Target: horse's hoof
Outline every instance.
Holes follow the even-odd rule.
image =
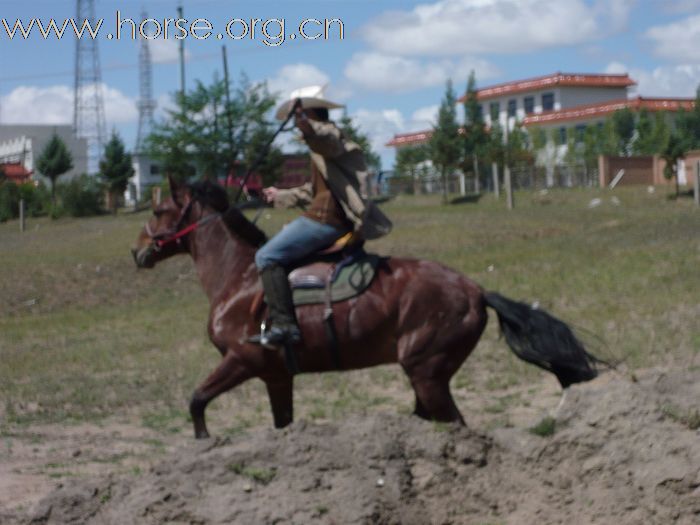
[[[207,439],[211,437],[207,431],[202,431],[204,432],[196,432],[195,435],[195,439],[199,440],[203,439]]]

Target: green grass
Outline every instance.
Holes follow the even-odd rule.
[[[276,474],[276,470],[259,467],[247,466],[241,463],[234,463],[229,465],[229,470],[230,470],[237,474],[245,477],[260,484],[266,485],[272,481]]]
[[[95,421],[113,415],[133,416],[145,426],[163,431],[190,430],[185,407],[193,389],[218,363],[219,355],[206,338],[208,305],[188,256],[170,260],[149,271],[135,269],[128,250],[149,214],[143,213],[82,219],[29,219],[27,232],[19,234],[17,221],[0,224],[0,426],[33,423]],[[700,213],[688,199],[669,201],[662,190],[650,195],[644,188],[615,190],[621,205],[612,205],[611,192],[596,190],[561,190],[549,192],[547,206],[535,194],[517,193],[513,212],[487,194],[477,204],[441,205],[439,196],[400,197],[382,206],[396,226],[391,235],[368,246],[381,254],[434,259],[465,273],[483,286],[518,300],[536,301],[559,317],[605,340],[602,346],[591,336],[592,348],[609,357],[625,358],[631,368],[660,365],[697,366],[700,362],[700,336],[696,330],[700,300]],[[298,417],[333,419],[377,409],[409,414],[414,403],[410,388],[398,367],[382,367],[361,372],[301,376],[294,382]],[[543,372],[516,360],[507,350],[492,320],[478,348],[453,380],[459,398],[459,391],[499,391],[533,383]],[[214,402],[209,415],[232,432],[271,421],[264,387],[255,380]],[[299,212],[272,210],[264,214],[260,224],[271,234]],[[514,402],[497,394],[485,410],[497,414]],[[603,205],[588,210],[587,203],[594,197],[603,198]]]
[[[541,420],[534,426],[529,429],[530,433],[534,434],[541,437],[548,437],[554,435],[556,428],[556,419],[551,417],[545,417]]]
[[[671,404],[662,406],[662,412],[665,416],[678,423],[685,426],[691,430],[696,430],[700,429],[700,411],[697,409],[687,409],[685,410]]]

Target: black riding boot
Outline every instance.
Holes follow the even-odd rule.
[[[270,264],[261,271],[260,275],[269,311],[269,318],[271,326],[266,328],[259,336],[251,339],[252,342],[260,343],[264,346],[274,346],[298,343],[301,339],[301,334],[297,325],[292,295],[288,280],[287,273],[283,267],[277,264]]]

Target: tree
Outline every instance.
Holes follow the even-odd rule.
[[[56,207],[56,180],[61,176],[73,168],[72,155],[60,137],[55,132],[42,151],[37,161],[36,165],[39,172],[50,180],[51,184],[51,199],[53,211]]]
[[[339,126],[346,137],[360,146],[364,154],[368,167],[375,171],[377,174],[381,169],[381,157],[373,149],[367,135],[361,132],[360,127],[355,126],[350,116],[345,112],[339,122]]]
[[[670,135],[666,148],[663,153],[662,156],[666,163],[664,170],[664,177],[668,180],[675,179],[676,199],[679,195],[679,185],[677,169],[679,160],[685,157],[687,142],[683,137],[676,132],[675,132]]]
[[[417,166],[429,159],[429,154],[428,147],[424,145],[417,145],[415,146],[407,146],[399,148],[396,153],[395,164],[395,170],[397,175],[412,178],[414,185],[414,193],[417,194],[420,192],[420,173]]]
[[[626,107],[622,109],[615,111],[611,118],[613,126],[618,138],[618,148],[619,153],[625,156],[629,156],[631,152],[631,144],[635,129],[635,114],[628,108]]]
[[[666,112],[656,112],[654,120],[653,135],[652,133],[651,143],[655,145],[654,150],[654,154],[661,154],[666,148],[670,139],[671,132],[668,124]]]
[[[123,142],[117,133],[113,131],[110,139],[105,147],[104,155],[100,163],[100,175],[105,184],[110,195],[110,199],[112,206],[112,211],[116,214],[117,209],[118,195],[123,194],[127,187],[129,179],[133,176],[134,172],[131,154],[127,153]]]
[[[448,197],[448,176],[459,164],[462,157],[462,141],[459,135],[459,127],[456,117],[456,99],[451,80],[447,80],[445,94],[439,109],[437,122],[429,143],[431,158],[434,164],[440,171],[443,183],[443,203],[447,203]]]
[[[648,111],[644,108],[642,108],[639,113],[635,128],[635,138],[632,147],[632,153],[639,155],[653,155],[655,152],[656,146],[653,141],[654,139],[654,123],[651,118]]]
[[[635,139],[632,145],[632,152],[639,155],[652,155],[661,154],[666,148],[670,135],[670,131],[666,121],[666,117],[664,112],[657,112],[652,120],[652,118],[648,110],[642,109],[639,113],[636,125]]]
[[[599,153],[605,155],[619,155],[622,153],[620,149],[621,140],[618,133],[613,119],[609,117],[598,130],[599,135],[598,142]]]
[[[508,136],[505,145],[505,149],[506,159],[510,166],[514,166],[531,163],[533,159],[529,146],[528,136],[520,123],[516,123],[513,129],[508,132]]]
[[[261,154],[263,149],[270,139],[270,132],[267,127],[258,125],[247,130],[248,138],[243,144],[242,159],[245,166],[252,166],[258,159]],[[282,168],[284,160],[284,156],[281,150],[275,147],[271,147],[263,157],[255,171],[261,174],[262,181],[264,186],[269,186],[279,179],[282,173]]]
[[[265,118],[277,101],[269,92],[265,83],[252,84],[243,75],[232,95],[230,103],[226,101],[226,82],[215,78],[209,86],[199,81],[193,89],[184,94],[177,92],[174,97],[176,108],[168,111],[165,119],[156,125],[147,142],[149,154],[161,162],[165,173],[181,180],[198,173],[204,178],[215,178],[230,173],[237,162],[251,162],[259,156],[259,151],[252,152],[254,147],[262,147],[271,137],[276,126]],[[278,174],[283,159],[279,149],[272,147],[269,157],[265,159],[265,169]],[[233,128],[228,129],[229,120]]]
[[[599,127],[590,125],[586,127],[583,139],[583,145],[581,153],[581,157],[587,173],[598,167],[598,158],[601,153],[600,143],[601,131]]]
[[[682,142],[682,146],[686,151],[700,148],[700,86],[696,92],[696,97],[693,109],[689,111],[685,111],[681,108],[676,117],[676,125],[677,135],[676,139]]]
[[[487,143],[489,139],[478,100],[477,94],[475,73],[472,69],[468,80],[466,94],[464,100],[464,134],[462,135],[463,149],[463,170],[465,173],[471,169],[474,173],[475,181],[475,186],[478,192],[479,184],[478,185],[479,172],[479,159],[483,160]]]

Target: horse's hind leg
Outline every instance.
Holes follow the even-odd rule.
[[[213,399],[248,379],[253,375],[236,354],[230,351],[225,354],[221,363],[194,392],[190,404],[190,411],[194,426],[195,436],[198,439],[209,437],[205,419],[205,408]]]
[[[463,425],[465,424],[464,420],[452,397],[449,386],[449,379],[445,378],[415,378],[411,377],[411,383],[415,392],[416,398],[416,407],[414,413],[418,416],[424,419],[445,422],[457,422]]]
[[[282,428],[290,424],[293,420],[293,380],[291,376],[287,378],[270,380],[266,380],[266,386],[271,405],[275,428]]]

